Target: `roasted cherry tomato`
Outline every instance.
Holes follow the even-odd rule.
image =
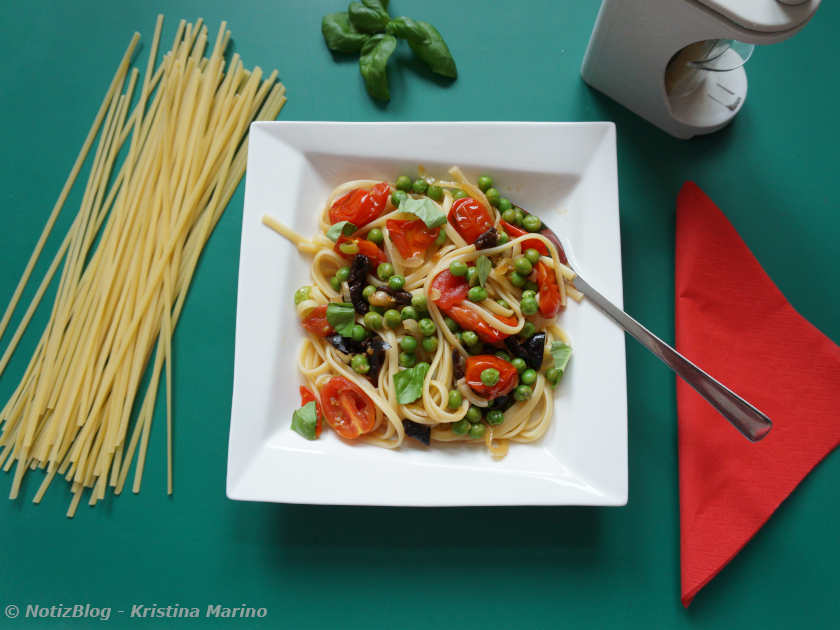
[[[476,333],[482,340],[492,344],[498,344],[510,335],[500,331],[489,324],[471,309],[460,305],[455,305],[445,310],[446,314],[456,321],[461,328],[465,330],[470,330]],[[493,315],[500,321],[509,325],[514,325],[518,322],[516,316],[504,317]]]
[[[317,336],[324,337],[333,334],[333,330],[327,320],[326,315],[327,306],[323,305],[315,308],[302,320],[303,327],[308,331]]]
[[[350,260],[354,259],[355,253],[348,254],[341,251],[340,246],[344,243],[355,243],[357,247],[357,252],[368,257],[370,264],[374,269],[380,263],[389,261],[384,251],[371,241],[354,237],[350,237],[342,235],[339,238],[334,247],[335,251],[344,258]]]
[[[316,437],[320,436],[322,429],[322,418],[323,416],[320,403],[311,391],[306,386],[300,386],[301,408],[310,402],[315,402],[317,419],[315,432]]]
[[[485,398],[492,399],[506,394],[513,390],[518,381],[516,368],[509,362],[492,355],[478,355],[468,357],[466,361],[466,371],[465,375],[467,384],[477,393]],[[486,369],[496,369],[499,373],[499,380],[494,386],[485,385],[481,379],[481,373]]]
[[[389,238],[404,259],[424,254],[428,248],[435,240],[439,234],[440,228],[429,229],[422,220],[404,220],[390,219],[386,221]]]
[[[555,274],[547,265],[540,261],[535,265],[534,272],[536,276],[536,282],[539,288],[539,300],[538,304],[540,314],[546,318],[552,318],[556,316],[560,309],[560,292]]]
[[[344,377],[337,376],[330,379],[320,390],[321,397],[324,407],[326,421],[340,436],[346,439],[354,439],[372,430],[375,424],[375,408],[373,403],[367,395],[356,385]]]
[[[547,246],[542,241],[534,239],[526,240],[521,243],[521,248],[523,252],[527,249],[530,248],[536,249],[541,255],[548,256],[549,252]],[[512,239],[529,234],[526,230],[522,229],[501,219],[500,223],[504,230]]]
[[[430,292],[433,300],[438,307],[446,313],[453,305],[460,304],[467,296],[469,287],[465,278],[452,275],[448,269],[438,274],[432,282]]]
[[[493,220],[486,208],[473,198],[466,197],[455,201],[448,215],[448,220],[469,245],[474,243],[480,235],[493,226]]]
[[[382,215],[386,207],[390,189],[389,185],[383,182],[374,186],[369,190],[354,189],[334,202],[329,211],[330,222],[334,224],[343,220],[353,223],[358,229]]]

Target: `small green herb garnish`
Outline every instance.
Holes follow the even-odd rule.
[[[326,314],[326,319],[330,326],[339,334],[343,337],[352,337],[352,331],[355,324],[355,311],[353,305],[348,303],[331,303],[327,305]]]
[[[316,403],[313,401],[309,402],[293,412],[291,428],[305,438],[311,440],[316,439],[317,415]]]
[[[436,228],[445,224],[447,220],[446,216],[441,210],[439,205],[427,197],[417,198],[417,199],[409,197],[400,202],[399,211],[412,214],[422,220],[428,228]]]
[[[356,231],[357,227],[349,221],[343,220],[331,225],[326,234],[327,237],[334,242],[337,242],[341,235],[348,236]]]

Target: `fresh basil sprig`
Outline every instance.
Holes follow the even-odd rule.
[[[402,370],[394,374],[393,379],[398,403],[403,405],[412,403],[421,397],[425,377],[430,367],[428,363],[422,362],[411,368]]]
[[[308,440],[313,440],[317,437],[316,433],[318,416],[316,404],[313,400],[309,402],[293,412],[292,421],[292,429]]]
[[[454,59],[439,31],[429,23],[405,17],[390,18],[388,11],[388,0],[353,0],[345,12],[326,15],[322,20],[322,33],[328,47],[333,51],[345,53],[361,53],[359,66],[369,95],[377,100],[386,101],[390,99],[390,95],[387,77],[387,62],[396,48],[397,38],[406,40],[414,54],[435,73],[453,79],[458,76]]]
[[[348,303],[331,303],[327,305],[326,316],[327,321],[332,328],[343,337],[350,337],[352,333],[352,329],[355,323],[355,311],[353,305]]]
[[[426,197],[417,199],[408,197],[400,202],[399,211],[412,214],[422,220],[428,228],[432,229],[437,228],[445,224],[447,220],[446,216],[440,209],[437,203]]]

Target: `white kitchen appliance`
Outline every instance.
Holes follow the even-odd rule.
[[[770,44],[787,39],[802,29],[818,8],[820,0],[603,0],[583,62],[581,71],[584,81],[672,135],[684,139],[713,132],[725,126],[742,109],[747,93],[747,79],[743,66],[755,45]]]

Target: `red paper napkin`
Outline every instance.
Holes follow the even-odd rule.
[[[685,606],[736,555],[812,468],[840,443],[840,348],[802,317],[790,305],[759,264],[724,215],[696,184],[689,182],[682,187],[677,204],[676,257],[676,343],[678,350],[768,415],[775,425],[763,442],[750,443],[689,386],[677,378],[679,442],[682,601]]]

